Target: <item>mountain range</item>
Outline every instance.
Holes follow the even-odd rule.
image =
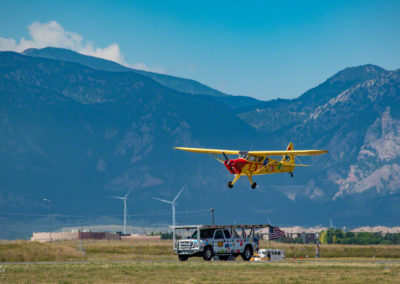
[[[378,225],[398,225],[400,192],[400,70],[388,71],[373,65],[346,68],[295,99],[281,99],[262,101],[249,97],[228,95],[193,80],[131,69],[110,61],[87,56],[68,50],[56,48],[28,49],[22,53],[0,52],[0,200],[1,212],[14,212],[35,215],[51,213],[63,216],[98,216],[89,222],[99,223],[116,222],[112,216],[122,213],[122,204],[108,196],[123,195],[132,189],[128,205],[131,225],[144,226],[170,222],[170,208],[151,197],[171,199],[183,185],[188,185],[179,200],[177,223],[206,223],[210,221],[209,208],[215,208],[217,223],[265,223],[269,220],[276,225],[326,225],[332,218],[340,226]],[[246,180],[240,180],[232,190],[225,185],[232,178],[225,168],[208,156],[172,150],[174,146],[199,147],[246,150],[273,150],[283,149],[292,141],[296,149],[326,149],[330,152],[323,156],[300,159],[312,167],[295,169],[294,178],[284,174],[259,176],[255,179],[261,187],[253,191]],[[22,221],[0,213],[0,223],[9,224]],[[43,198],[51,199],[51,204],[43,202]],[[75,221],[63,220],[60,225]]]

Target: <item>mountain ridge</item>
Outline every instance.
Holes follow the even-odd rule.
[[[96,57],[81,54],[77,52],[66,49],[60,48],[46,47],[48,48],[37,49],[33,48],[23,51],[22,54],[33,57],[39,57],[64,61],[74,62],[99,70],[115,72],[132,72],[143,75],[152,79],[164,86],[186,93],[202,95],[224,96],[228,96],[228,95],[209,87],[194,80],[163,74],[140,70],[124,66],[112,61]]]
[[[107,196],[124,193],[133,188],[129,204],[133,209],[131,214],[146,213],[130,221],[141,225],[170,222],[170,215],[156,215],[163,207],[151,198],[157,196],[168,199],[183,185],[188,184],[180,199],[179,210],[185,211],[216,208],[219,223],[262,223],[267,216],[277,224],[319,225],[332,218],[336,223],[348,226],[354,225],[379,224],[394,225],[398,223],[400,194],[400,74],[370,65],[338,72],[339,77],[332,79],[336,74],[311,90],[309,97],[286,100],[279,99],[265,103],[241,97],[197,95],[184,93],[168,88],[145,76],[129,72],[112,72],[97,70],[78,63],[1,52],[0,57],[0,162],[0,203],[4,209],[32,214],[48,214],[49,208],[41,201],[44,196],[52,200],[53,214],[82,215],[91,214],[106,215],[101,221],[117,222],[110,216],[119,212],[120,204],[108,200]],[[254,177],[261,187],[251,191],[247,180],[241,178],[231,191],[225,184],[232,178],[223,167],[207,156],[172,150],[177,146],[249,150],[262,149],[282,149],[293,141],[295,149],[328,149],[330,153],[319,157],[299,159],[313,167],[296,169],[294,178],[281,174]],[[178,216],[178,223],[208,223],[208,215],[186,216],[182,214]],[[16,220],[0,217],[4,224],[12,224]]]

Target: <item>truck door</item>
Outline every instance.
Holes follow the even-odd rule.
[[[218,254],[220,253],[224,253],[225,248],[224,245],[224,240],[225,242],[223,231],[221,230],[216,230],[214,235],[213,246],[214,253]]]
[[[243,238],[239,236],[235,229],[233,229],[232,232],[232,247],[233,253],[242,253],[244,249],[244,245]]]
[[[224,229],[225,241],[224,240],[225,253],[229,253],[229,254],[233,253],[233,242],[231,236],[231,235],[228,229]]]

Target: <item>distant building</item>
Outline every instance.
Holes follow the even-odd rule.
[[[294,226],[296,227],[289,227],[281,228],[285,233],[286,237],[293,238],[293,239],[301,237],[305,243],[312,242],[317,239],[317,234],[318,234],[324,230],[328,230],[327,229],[326,227],[317,227],[305,228],[298,226]]]
[[[382,226],[378,226],[372,227],[367,226],[363,227],[356,228],[350,231],[350,232],[357,233],[367,232],[370,233],[379,233],[384,235],[388,233],[400,233],[400,227],[391,227],[393,228]]]
[[[119,234],[115,233],[99,232],[52,232],[50,235],[50,232],[35,232],[31,238],[31,241],[47,242],[51,241],[76,240],[87,240],[91,239],[100,240],[102,239],[107,240],[117,240],[121,239]]]
[[[130,234],[128,235],[121,235],[121,240],[161,240],[161,236],[150,236],[138,234]]]
[[[319,227],[305,228],[298,226],[294,226],[296,227],[280,227],[281,230],[285,232],[285,237],[294,239],[297,238],[302,238],[304,243],[308,243],[313,242],[317,239],[317,234],[321,232],[322,231],[328,229],[325,227]],[[262,235],[263,235],[263,239],[264,239],[268,240],[269,234],[268,236],[269,230],[269,228],[265,228],[257,232]]]

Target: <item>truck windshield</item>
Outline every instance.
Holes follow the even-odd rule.
[[[200,239],[204,239],[213,238],[213,236],[215,229],[204,229],[206,230],[201,230],[200,233]],[[197,239],[197,230],[196,230],[191,237],[193,239]]]

